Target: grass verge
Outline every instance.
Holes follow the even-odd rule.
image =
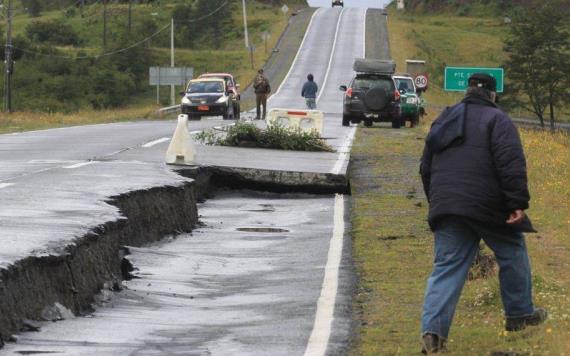
[[[156,112],[159,106],[146,104],[118,109],[108,110],[85,110],[69,114],[61,113],[18,112],[9,114],[3,113],[0,114],[0,134],[25,131],[38,130],[61,127],[117,122],[135,120],[141,120],[156,119]]]
[[[421,184],[418,174],[418,162],[429,121],[418,128],[397,130],[377,128],[359,130],[352,153],[351,183],[354,204],[352,213],[354,256],[361,283],[354,302],[355,317],[361,326],[351,354],[358,355],[410,354],[419,352],[420,320],[425,282],[431,270],[433,239],[426,222],[427,202],[421,190]],[[488,278],[469,281],[464,289],[451,332],[449,346],[451,355],[481,355],[496,352],[513,352],[526,355],[562,355],[570,353],[570,301],[567,297],[570,286],[570,277],[567,272],[570,259],[570,207],[570,188],[565,182],[570,173],[570,136],[561,133],[553,134],[523,130],[521,132],[528,160],[530,187],[533,198],[529,212],[540,232],[527,238],[532,263],[535,303],[548,309],[551,317],[545,325],[531,328],[519,333],[504,332],[504,322],[496,274]]]
[[[431,121],[439,112],[432,107],[426,120],[418,127],[411,129],[392,130],[384,127],[359,128],[352,153],[351,184],[353,196],[352,219],[353,253],[360,282],[354,302],[354,316],[360,326],[350,354],[357,355],[419,354],[421,310],[426,279],[431,271],[433,239],[427,225],[427,202],[422,192],[418,171],[423,141]],[[528,162],[529,186],[532,198],[529,214],[540,232],[526,237],[533,268],[534,301],[536,305],[547,307],[550,314],[549,319],[544,325],[529,328],[519,333],[504,332],[504,320],[496,273],[488,277],[468,281],[457,309],[449,340],[449,355],[570,355],[570,276],[567,272],[570,265],[570,188],[567,181],[570,176],[570,138],[567,134],[542,132],[520,129],[521,135]],[[405,58],[415,58],[415,41],[398,28],[398,20],[391,17],[390,32],[392,53],[400,65]],[[432,103],[449,104],[460,98],[446,95],[432,86],[428,97]],[[451,24],[475,19],[449,19]],[[470,45],[477,49],[479,40],[475,36]],[[459,53],[463,50],[450,43]]]

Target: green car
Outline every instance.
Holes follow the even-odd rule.
[[[407,75],[395,75],[393,77],[396,87],[400,94],[401,120],[404,125],[405,121],[410,121],[410,126],[412,127],[418,124],[420,116],[424,114],[423,100],[418,93],[415,86],[413,78]]]

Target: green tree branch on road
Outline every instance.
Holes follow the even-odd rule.
[[[513,96],[518,98],[517,103],[537,115],[543,128],[545,117],[549,113],[550,126],[553,130],[556,117],[556,111],[564,106],[570,95],[570,29],[567,18],[569,12],[561,0],[557,0],[539,4],[531,11],[526,11],[517,15],[514,19],[510,34],[505,43],[505,50],[509,56],[505,66],[511,82]],[[521,97],[526,97],[528,101],[520,100]]]

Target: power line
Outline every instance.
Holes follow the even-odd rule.
[[[19,48],[13,47],[13,48],[26,53],[33,54],[46,57],[50,57],[66,59],[97,59],[108,56],[124,52],[140,45],[156,36],[165,30],[170,28],[170,23],[153,34],[127,47],[93,56],[65,56],[50,54],[40,53],[42,52],[31,51]]]
[[[124,52],[136,47],[153,38],[157,36],[165,30],[171,27],[171,23],[163,27],[151,35],[135,43],[124,48],[92,56],[67,56],[51,54],[42,53],[40,52],[27,50],[22,48],[12,47],[13,49],[18,50],[25,53],[32,54],[40,56],[73,60],[78,59],[98,59],[102,57],[105,57]],[[214,15],[218,12],[224,7],[228,5],[228,1],[225,1],[223,4],[211,12],[201,17],[184,21],[177,21],[174,23],[190,23],[197,22]]]

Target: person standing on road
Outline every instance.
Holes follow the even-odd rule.
[[[253,85],[256,96],[256,120],[258,120],[262,117],[264,121],[266,117],[266,110],[267,100],[268,96],[271,91],[271,88],[268,79],[264,75],[263,69],[259,69]],[[261,106],[263,106],[263,111],[261,116]]]
[[[508,116],[496,106],[496,81],[491,75],[476,73],[469,78],[466,96],[460,103],[445,109],[434,122],[426,139],[420,170],[423,185],[429,204],[428,222],[434,234],[434,264],[432,274],[427,280],[422,319],[422,353],[432,353],[445,350],[449,331],[457,303],[470,267],[479,249],[479,243],[482,238],[493,252],[499,266],[499,276],[501,296],[506,318],[506,331],[520,331],[528,325],[537,325],[546,320],[547,314],[544,309],[533,307],[530,266],[523,232],[536,232],[524,211],[528,208],[530,199],[527,183],[526,161],[518,131]]]
[[[316,109],[316,96],[318,89],[318,85],[314,82],[314,78],[312,74],[308,74],[307,79],[303,86],[301,95],[305,98],[306,104],[308,109],[312,110]]]

